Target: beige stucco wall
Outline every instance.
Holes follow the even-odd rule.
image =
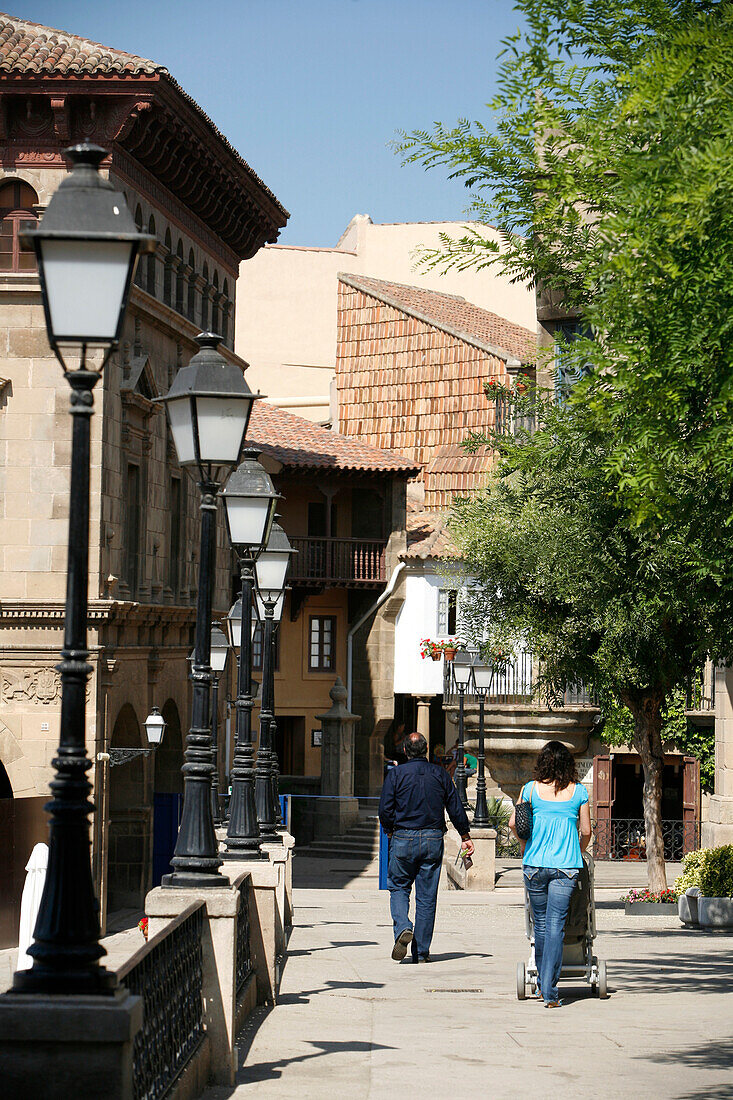
[[[254,258],[241,264],[237,290],[235,351],[251,364],[247,377],[250,384],[295,413],[321,423],[330,419],[329,390],[335,367],[337,316],[337,274],[345,272],[414,285],[464,297],[469,301],[534,331],[536,327],[534,290],[514,283],[497,271],[471,272],[416,270],[416,249],[438,246],[441,232],[458,237],[464,228],[462,223],[373,224],[367,216],[356,215],[334,249],[274,245],[263,248]],[[498,232],[485,226],[484,234],[500,243]]]

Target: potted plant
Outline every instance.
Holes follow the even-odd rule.
[[[138,924],[138,928],[143,935],[146,943],[148,939],[148,917],[144,916],[139,920]]]
[[[658,916],[677,913],[677,894],[673,889],[667,889],[662,891],[652,892],[645,888],[641,890],[632,890],[620,900],[625,901],[625,914],[639,916]]]
[[[441,643],[443,654],[446,661],[451,662],[454,660],[459,645],[455,639],[447,639]]]
[[[707,849],[702,849],[687,853],[683,858],[682,864],[683,868],[682,874],[676,880],[674,886],[675,891],[678,896],[678,914],[683,924],[689,927],[699,927],[698,910],[698,898],[701,892],[699,884],[701,867],[706,855]]]
[[[733,844],[729,844],[706,850],[701,863],[699,878],[700,895],[697,900],[699,926],[703,928],[733,931]]]
[[[428,638],[420,640],[420,654],[422,659],[429,657],[434,661],[440,660],[442,656],[442,646],[440,642],[435,642]]]

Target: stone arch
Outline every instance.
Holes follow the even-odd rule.
[[[151,863],[151,836],[152,814],[150,784],[151,771],[144,756],[140,755],[121,764],[109,767],[108,905],[108,912],[122,908],[141,908],[148,886]],[[146,748],[134,706],[126,702],[120,709],[115,720],[110,744],[112,748]]]
[[[0,760],[6,773],[12,789],[12,798],[29,797],[36,794],[34,779],[27,759],[18,741],[8,727],[0,720]]]

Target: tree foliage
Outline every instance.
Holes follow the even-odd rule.
[[[431,266],[479,267],[499,264],[511,277],[542,286],[544,293],[588,319],[593,336],[578,342],[573,353],[593,368],[572,398],[590,405],[599,421],[616,434],[603,459],[608,483],[637,523],[655,523],[665,509],[678,505],[676,469],[680,459],[700,476],[730,481],[733,455],[731,392],[733,385],[733,100],[733,4],[711,0],[519,0],[526,27],[504,43],[490,122],[462,120],[456,125],[403,135],[399,145],[404,158],[461,178],[473,194],[470,216],[499,228],[503,244],[486,239],[477,225],[459,239],[443,238],[442,248],[422,257]]]

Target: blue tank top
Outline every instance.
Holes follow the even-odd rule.
[[[523,856],[523,864],[527,866],[561,869],[582,868],[583,864],[579,842],[578,825],[580,807],[589,801],[587,790],[582,784],[576,783],[572,797],[566,801],[553,801],[542,799],[536,792],[533,782],[524,785],[521,796],[522,800],[531,802],[533,814],[532,831]]]

